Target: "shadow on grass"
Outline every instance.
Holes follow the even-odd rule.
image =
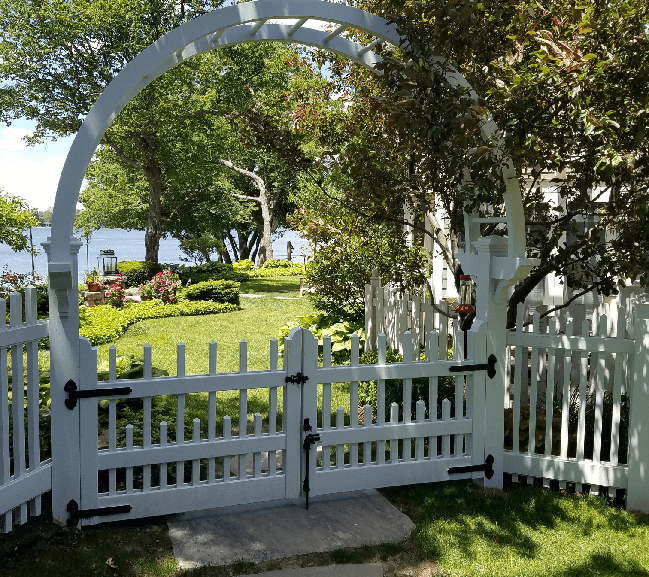
[[[385,490],[384,494],[398,505],[410,505],[411,511],[403,510],[416,521],[415,540],[425,556],[436,560],[442,569],[469,575],[495,574],[510,575],[518,574],[580,577],[592,575],[649,576],[649,567],[644,566],[646,546],[644,535],[649,534],[649,519],[639,518],[609,506],[603,498],[562,495],[535,487],[522,486],[506,493],[484,491],[466,480]],[[503,560],[508,560],[513,572],[503,571]],[[543,571],[539,573],[539,564],[547,564]]]
[[[649,576],[649,571],[638,562],[632,559],[628,559],[622,563],[613,558],[612,554],[592,554],[588,560],[582,564],[547,574],[548,577],[582,577],[590,575],[596,575],[599,577],[640,577]]]

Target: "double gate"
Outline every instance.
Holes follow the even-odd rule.
[[[404,335],[404,362],[386,363],[385,339],[379,341],[377,364],[360,364],[358,340],[353,339],[350,365],[332,366],[330,341],[320,345],[307,329],[294,329],[284,343],[283,368],[279,368],[277,341],[271,341],[269,370],[248,372],[245,341],[241,343],[239,373],[217,373],[215,342],[210,343],[209,372],[201,375],[185,375],[183,344],[178,345],[177,376],[154,378],[149,345],[144,350],[143,379],[117,379],[116,351],[111,347],[108,381],[97,381],[97,353],[84,338],[80,341],[81,382],[67,384],[69,409],[79,405],[80,425],[80,503],[69,501],[70,524],[89,524],[273,500],[306,498],[338,492],[488,475],[484,446],[485,385],[488,375],[484,331],[479,331],[470,347],[477,362],[448,360],[436,334],[431,334],[424,357],[414,353],[411,334]]]

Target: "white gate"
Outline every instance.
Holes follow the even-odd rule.
[[[73,382],[67,383],[69,409],[79,403],[80,425],[80,503],[69,501],[70,524],[85,524],[166,514],[247,503],[294,498],[368,488],[445,480],[449,478],[449,468],[470,466],[457,477],[480,477],[486,473],[475,470],[485,464],[484,443],[485,370],[470,372],[469,362],[438,360],[437,334],[432,333],[425,361],[414,360],[411,334],[404,335],[405,362],[385,363],[385,338],[381,339],[377,364],[359,365],[358,339],[354,341],[351,365],[331,367],[331,344],[325,343],[324,366],[319,366],[317,342],[307,329],[294,329],[285,341],[284,368],[279,369],[277,341],[271,341],[270,371],[247,371],[245,341],[241,345],[239,373],[216,373],[216,343],[210,343],[209,374],[184,375],[184,345],[178,344],[177,377],[152,377],[151,346],[145,345],[143,379],[116,380],[116,349],[111,348],[109,381],[97,382],[97,351],[81,338],[82,379],[78,390]],[[359,422],[358,386],[360,381],[377,381],[365,388],[378,399],[374,417],[371,405],[364,406],[364,418]],[[402,383],[399,400],[405,408],[399,416],[398,403],[392,403],[386,420],[386,383],[393,384],[395,379]],[[332,383],[351,383],[337,388],[350,398],[332,412]],[[409,408],[413,406],[413,379],[426,379],[425,395],[418,388],[414,419]],[[451,381],[451,399],[442,399],[437,383],[442,376]],[[188,419],[200,394],[201,418]],[[475,339],[486,358],[483,330]],[[319,398],[326,409],[318,409]]]
[[[378,363],[360,365],[357,342],[352,345],[351,365],[331,366],[331,346],[326,338],[323,346],[323,366],[318,366],[317,341],[307,332],[303,346],[303,372],[308,379],[303,388],[304,428],[310,428],[308,441],[314,441],[322,449],[306,451],[308,479],[304,486],[312,496],[345,491],[485,476],[486,460],[484,439],[485,383],[487,378],[485,330],[479,332],[471,346],[473,361],[446,361],[446,334],[442,339],[434,332],[428,335],[424,360],[420,360],[418,339],[409,333],[403,335],[403,363],[386,363],[386,337],[380,334],[378,340]],[[332,408],[332,383],[349,383],[349,418],[342,406]],[[359,386],[372,400],[372,404],[359,402]],[[495,369],[493,356],[490,368]]]

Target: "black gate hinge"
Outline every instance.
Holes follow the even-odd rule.
[[[80,391],[77,390],[77,385],[71,378],[64,386],[64,391],[68,393],[68,399],[65,399],[65,405],[69,410],[73,410],[77,404],[77,399],[82,398],[105,397],[115,395],[129,395],[132,391],[132,387],[118,387],[97,389]]]
[[[301,385],[305,384],[308,380],[308,376],[303,375],[300,371],[294,375],[288,376],[286,376],[285,381],[286,383],[301,384]]]
[[[448,475],[463,473],[484,471],[486,479],[490,479],[493,477],[494,473],[493,467],[494,459],[493,455],[489,454],[485,459],[485,463],[480,465],[460,466],[454,467],[450,467],[447,471]]]
[[[115,515],[123,513],[129,513],[132,509],[132,505],[123,505],[108,507],[83,510],[79,509],[78,503],[74,500],[70,500],[67,505],[67,509],[69,516],[67,523],[68,526],[73,527],[77,525],[80,519],[85,519],[97,516],[104,516]]]
[[[496,374],[495,366],[497,361],[497,357],[492,353],[488,358],[488,362],[486,363],[470,365],[457,365],[449,367],[449,372],[464,372],[482,370],[486,370],[488,375],[490,379],[494,378]]]

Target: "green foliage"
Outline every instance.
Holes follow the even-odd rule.
[[[182,290],[182,297],[191,301],[210,301],[224,303],[230,303],[238,306],[240,303],[239,293],[240,283],[234,281],[222,280],[216,281],[206,281],[191,285]]]
[[[305,278],[308,285],[315,290],[311,297],[316,308],[336,317],[350,316],[356,320],[364,317],[365,286],[372,275],[373,268],[377,268],[384,284],[391,280],[405,289],[419,287],[427,282],[428,258],[421,247],[409,247],[400,241],[403,235],[403,226],[392,223],[373,223],[340,207],[334,203],[323,203],[318,210],[303,209],[295,213],[293,222],[310,241],[318,244],[313,258],[307,265]]]
[[[143,356],[137,357],[134,355],[117,355],[116,360],[116,377],[119,379],[128,379],[143,378],[144,372],[144,360]],[[109,379],[109,365],[108,361],[98,363],[98,381],[105,381]],[[152,377],[169,376],[168,371],[154,367],[152,367]],[[100,401],[100,405],[104,408],[108,406],[108,400]]]
[[[250,278],[264,278],[284,276],[297,276],[304,275],[305,271],[304,265],[300,263],[287,263],[291,266],[286,266],[274,268],[266,268],[265,266],[249,271],[248,274]]]
[[[131,324],[146,319],[221,313],[237,310],[237,306],[227,303],[184,301],[173,304],[164,304],[160,299],[141,303],[128,303],[119,309],[113,307],[109,305],[102,305],[90,308],[82,307],[79,312],[80,327],[79,332],[80,336],[87,338],[93,345],[108,343],[120,337]]]
[[[248,273],[235,270],[231,264],[227,264],[215,261],[211,261],[200,265],[188,267],[186,266],[170,266],[170,268],[176,272],[183,283],[186,284],[190,281],[193,283],[215,280],[229,280],[239,282],[245,281],[249,278]]]
[[[155,275],[163,270],[164,266],[158,263],[144,261],[122,261],[118,263],[117,268],[122,275],[126,276],[127,282],[127,288],[142,286],[152,279]]]
[[[170,269],[166,269],[161,272],[157,273],[149,283],[152,289],[152,296],[157,299],[159,299],[164,303],[172,303],[176,301],[176,293],[181,284],[181,282],[178,275]]]
[[[251,271],[254,267],[254,262],[249,259],[244,259],[236,262],[232,264],[233,269],[238,272],[240,271],[245,272]]]
[[[0,243],[5,243],[15,251],[30,250],[28,238],[23,231],[38,224],[38,221],[33,217],[29,208],[24,199],[8,195],[0,187]]]
[[[364,321],[342,320],[337,317],[320,312],[302,316],[297,318],[297,324],[282,327],[278,336],[280,350],[283,350],[284,339],[289,335],[291,329],[296,326],[307,328],[318,340],[319,354],[322,358],[323,351],[324,337],[329,336],[331,340],[332,362],[339,364],[348,363],[351,355],[351,338],[354,333],[359,337],[359,349],[363,349],[365,338]]]

